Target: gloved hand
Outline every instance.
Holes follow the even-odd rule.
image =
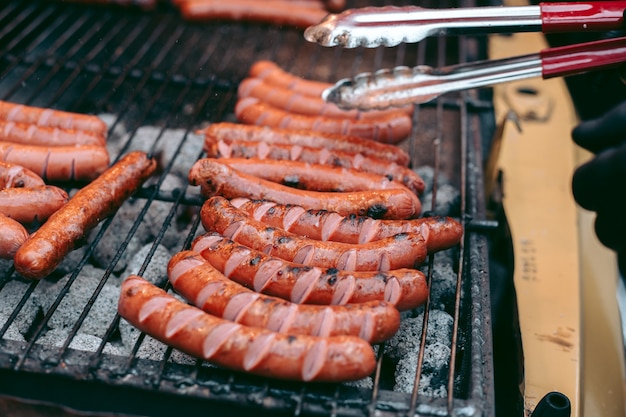
[[[626,100],[599,118],[583,122],[573,130],[572,137],[575,142],[582,147],[596,154],[590,161],[582,165],[575,171],[572,182],[572,188],[575,200],[583,208],[596,212],[595,231],[601,243],[617,252],[621,274],[626,276]]]

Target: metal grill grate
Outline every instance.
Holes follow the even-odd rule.
[[[116,229],[118,214],[104,221],[81,250],[74,252],[65,272],[41,282],[26,282],[16,275],[10,262],[0,266],[0,297],[10,295],[14,301],[0,308],[0,393],[41,401],[54,402],[89,412],[100,411],[158,415],[179,414],[192,415],[214,411],[252,410],[257,414],[379,416],[412,415],[493,415],[493,398],[486,239],[472,226],[484,219],[482,184],[482,145],[490,133],[491,102],[471,93],[449,96],[415,109],[413,138],[403,145],[412,154],[414,166],[434,165],[433,208],[437,201],[437,185],[443,176],[461,191],[461,218],[467,230],[459,253],[455,297],[451,305],[454,322],[450,364],[446,368],[448,397],[394,391],[387,381],[390,368],[381,354],[371,389],[342,384],[316,385],[271,381],[215,368],[200,361],[181,360],[177,352],[164,346],[153,356],[143,354],[149,338],[141,335],[128,354],[111,353],[108,343],[120,338],[120,321],[113,305],[103,308],[108,318],[91,351],[76,348],[74,344],[100,305],[111,282],[120,280],[120,264],[128,263],[138,235],[149,236],[148,249],[138,261],[140,275],[158,272],[160,244],[173,239],[179,251],[187,247],[198,231],[199,219],[194,215],[202,200],[185,186],[168,187],[172,175],[184,176],[189,167],[184,157],[200,158],[202,154],[194,130],[209,122],[232,120],[237,85],[255,60],[271,59],[287,70],[308,78],[331,81],[359,72],[390,66],[426,64],[436,66],[476,59],[483,54],[484,45],[476,38],[432,39],[419,44],[369,50],[325,49],[305,42],[299,31],[271,26],[215,23],[194,25],[183,21],[165,3],[151,13],[128,8],[75,5],[58,2],[9,0],[0,7],[0,99],[24,104],[103,115],[109,123],[110,152],[113,160],[131,149],[142,149],[160,155],[163,167],[158,178],[125,205],[135,207],[136,220],[129,229]],[[79,290],[84,293],[67,337],[51,343],[55,319],[64,304],[76,297]],[[415,381],[421,381],[427,331],[422,332]],[[436,1],[421,3],[427,7],[470,6],[474,4]],[[13,337],[18,321],[31,323],[17,337]],[[52,294],[50,301],[39,305],[35,302],[46,291]],[[104,245],[115,245],[108,258],[100,257]],[[165,210],[157,222],[151,216],[156,206]],[[429,280],[435,275],[433,256],[428,267]],[[425,308],[425,329],[433,306],[429,303]],[[373,2],[352,1],[350,7],[364,6]],[[165,285],[165,269],[160,268],[160,284]],[[95,257],[102,263],[99,270],[92,267]]]

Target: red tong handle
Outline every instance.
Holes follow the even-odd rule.
[[[585,2],[539,3],[542,20],[542,29],[543,33],[558,32],[608,31],[618,29],[626,29],[624,22],[624,12],[626,9],[626,1],[593,1],[589,2]]]
[[[542,64],[542,74],[543,78],[547,78],[572,75],[582,73],[591,70],[616,67],[622,64],[626,63],[626,37],[615,38],[571,45],[560,47],[544,49],[540,53]]]

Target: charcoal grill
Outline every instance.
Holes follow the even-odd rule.
[[[485,40],[479,37],[433,38],[419,44],[369,50],[326,49],[306,42],[298,30],[259,24],[231,23],[190,23],[182,20],[174,8],[162,1],[154,12],[114,6],[93,6],[60,2],[6,0],[0,8],[0,99],[18,103],[102,115],[109,122],[112,160],[131,149],[141,149],[158,154],[163,166],[156,180],[145,185],[127,205],[135,206],[137,215],[130,228],[116,230],[116,215],[103,221],[82,248],[71,254],[64,271],[41,282],[26,282],[17,275],[9,261],[0,267],[0,295],[12,293],[12,302],[0,309],[0,394],[30,401],[47,402],[89,413],[121,413],[145,415],[190,415],[243,412],[272,415],[390,416],[419,415],[493,416],[494,402],[487,239],[479,226],[486,220],[482,182],[483,153],[493,130],[493,107],[488,94],[469,92],[450,95],[414,109],[415,128],[410,139],[401,145],[411,153],[414,166],[434,166],[433,208],[436,202],[438,181],[445,176],[461,191],[460,217],[466,231],[456,264],[456,288],[451,310],[454,322],[450,364],[446,369],[448,394],[442,398],[419,393],[417,387],[410,393],[396,391],[385,382],[390,371],[381,354],[371,388],[345,384],[286,383],[244,375],[213,367],[197,360],[180,359],[181,354],[156,342],[156,354],[142,355],[149,338],[141,335],[129,353],[112,352],[107,343],[120,338],[120,321],[112,304],[103,308],[108,321],[90,351],[74,345],[100,303],[109,282],[121,280],[119,267],[132,254],[137,233],[150,229],[149,250],[139,256],[137,273],[155,276],[165,286],[165,269],[153,267],[159,262],[159,246],[165,239],[175,240],[178,250],[188,247],[199,227],[197,212],[202,200],[187,186],[168,187],[169,174],[184,176],[190,165],[183,155],[196,159],[203,155],[194,131],[209,122],[232,121],[237,86],[254,60],[269,59],[304,77],[332,82],[355,73],[399,65],[441,65],[485,58]],[[56,312],[82,289],[86,292],[65,338],[50,343]],[[431,1],[425,7],[476,6],[474,1]],[[420,382],[426,337],[423,331],[415,380]],[[24,316],[31,318],[19,337],[13,337],[15,324]],[[147,220],[154,207],[167,207],[159,222]],[[33,303],[46,291],[51,298],[44,308],[33,309]],[[108,259],[99,258],[100,246],[115,245]],[[428,276],[433,274],[435,254],[429,261]],[[432,303],[425,305],[426,329]],[[354,0],[350,8],[373,4]],[[95,257],[101,262],[100,269],[91,267]]]

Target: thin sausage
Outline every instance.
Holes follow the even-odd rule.
[[[222,122],[213,124],[197,133],[205,135],[205,141],[223,140],[227,143],[232,140],[248,142],[266,142],[270,144],[276,143],[323,148],[330,150],[339,150],[347,152],[357,153],[395,163],[404,166],[408,166],[410,159],[408,153],[394,145],[386,144],[354,136],[317,132],[310,130],[300,130],[286,129]]]
[[[67,203],[69,198],[67,193],[63,189],[50,185],[45,185],[26,188],[8,188],[0,190],[0,213],[5,215],[23,224],[27,224],[44,222]]]
[[[237,101],[234,112],[237,119],[241,122],[246,124],[300,130],[310,130],[328,133],[350,135],[390,144],[396,144],[407,138],[411,132],[412,124],[411,118],[405,112],[390,113],[374,119],[360,120],[331,118],[323,116],[313,116],[291,113],[270,105],[254,97],[247,97]]]
[[[237,243],[214,232],[208,232],[197,237],[192,244],[192,250],[200,254],[212,265],[230,279],[258,292],[277,297],[299,304],[339,305],[372,301],[387,301],[401,311],[413,309],[423,304],[427,298],[428,292],[425,275],[420,270],[407,268],[390,271],[347,271],[334,268],[322,268],[301,265],[271,256]]]
[[[319,23],[329,12],[314,6],[308,7],[300,5],[293,5],[286,3],[279,7],[271,2],[267,2],[255,0],[238,0],[234,1],[212,0],[189,0],[179,5],[182,17],[192,21],[202,21],[223,20],[252,22],[291,26],[298,28],[305,28]]]
[[[19,165],[0,161],[0,189],[9,188],[26,188],[46,185],[45,184],[42,178],[32,171]]]
[[[106,135],[107,130],[107,126],[103,120],[96,116],[64,111],[12,103],[4,101],[0,101],[0,120],[17,123],[32,124],[41,127],[46,127],[70,130],[78,130],[92,133],[96,135]]]
[[[28,233],[22,224],[21,224],[15,220],[0,213],[0,258],[5,259],[12,259],[19,248],[28,237]]]
[[[276,143],[271,144],[261,141],[253,142],[226,140],[212,141],[206,140],[204,149],[209,158],[254,158],[278,160],[284,161],[288,160],[316,164],[347,168],[384,176],[403,184],[420,197],[426,187],[423,179],[414,171],[404,166],[374,158],[366,156],[360,153],[353,153],[337,150],[330,150],[323,148]]]
[[[139,150],[127,154],[93,181],[81,189],[60,209],[51,216],[37,231],[33,233],[16,254],[14,261],[17,272],[26,278],[39,279],[50,274],[82,238],[102,220],[117,210],[143,183],[156,170],[156,161]]]
[[[46,181],[91,181],[107,169],[110,161],[107,149],[102,146],[32,146],[0,141],[0,160],[20,165],[33,171]]]
[[[284,334],[234,323],[208,314],[179,300],[140,277],[131,275],[122,284],[118,307],[119,314],[133,326],[162,342],[192,356],[206,360],[216,365],[267,377],[301,381],[334,382],[362,379],[372,373],[376,362],[373,350],[369,343],[358,337],[348,336],[321,337]]]
[[[380,175],[368,173],[352,169],[288,160],[279,161],[266,159],[252,158],[220,158],[221,162],[243,173],[274,182],[305,190],[344,192],[389,189],[395,188],[405,190],[408,194],[413,192],[402,184]]]
[[[347,192],[320,192],[299,190],[242,173],[215,159],[203,158],[195,162],[189,172],[188,178],[190,185],[201,185],[201,193],[206,197],[214,195],[221,195],[227,198],[244,197],[252,199],[266,199],[286,204],[298,204],[308,209],[321,209],[335,211],[343,215],[367,215],[375,218],[404,219],[417,217],[421,210],[421,203],[415,194],[398,189]]]
[[[105,146],[106,142],[105,137],[101,135],[97,135],[90,132],[78,130],[70,130],[54,127],[38,126],[34,124],[28,124],[4,121],[0,120],[0,141],[18,143],[24,145],[47,146],[64,146],[87,145]]]
[[[247,215],[269,226],[278,227],[296,234],[323,241],[329,240],[355,244],[362,244],[403,233],[418,232],[425,236],[428,252],[432,253],[452,247],[459,243],[463,234],[463,229],[461,223],[451,217],[437,216],[406,220],[379,220],[363,216],[342,216],[334,212],[319,210],[305,210],[302,206],[281,204],[270,201],[252,200],[245,198],[236,198],[229,201]]]
[[[392,337],[399,328],[400,318],[398,310],[389,303],[377,301],[339,306],[327,306],[295,304],[285,300],[255,292],[227,278],[210,264],[198,253],[191,251],[183,251],[173,256],[168,263],[168,278],[176,291],[199,308],[210,314],[248,326],[261,328],[282,333],[321,336],[351,335],[358,336],[371,343],[379,343]]]
[[[256,98],[272,106],[283,110],[287,112],[312,116],[322,116],[332,118],[359,120],[374,120],[378,118],[395,116],[400,117],[400,114],[412,114],[412,106],[401,109],[361,111],[356,109],[349,110],[341,109],[334,103],[325,101],[321,96],[312,96],[302,93],[296,89],[291,89],[278,85],[272,85],[259,78],[246,78],[240,82],[238,89],[238,95],[239,99],[250,97]]]
[[[241,244],[279,258],[305,265],[354,271],[385,271],[403,268],[414,268],[427,258],[426,242],[422,233],[404,233],[363,244],[349,244],[340,242],[315,240],[288,232],[283,229],[268,226],[247,216],[244,212],[231,205],[227,199],[219,196],[210,197],[203,205],[200,214],[203,226],[208,231],[214,231]]]
[[[330,83],[302,78],[294,74],[284,70],[274,62],[266,60],[258,60],[249,68],[249,76],[252,78],[257,78],[262,80],[268,84],[287,89],[299,92],[311,97],[321,97],[324,90],[333,85]]]

